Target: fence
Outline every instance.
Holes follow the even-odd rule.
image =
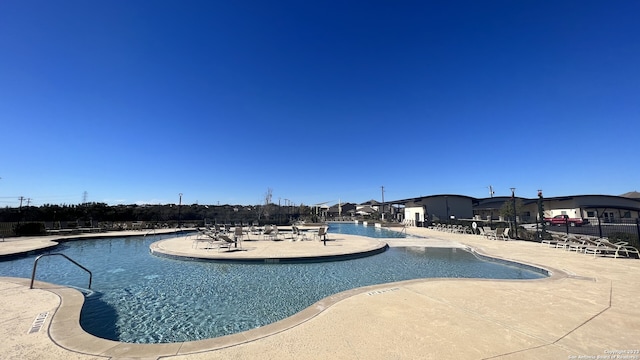
[[[588,225],[576,226],[571,226],[568,224],[557,226],[547,226],[547,231],[556,232],[560,232],[568,234],[574,234],[587,235],[604,238],[608,238],[611,240],[628,242],[630,246],[639,247],[640,245],[640,218],[638,219],[632,219],[628,220],[624,219],[613,222],[605,222],[589,223]],[[538,227],[541,231],[541,226]]]
[[[15,236],[15,226],[19,223],[15,222],[0,222],[0,238]]]

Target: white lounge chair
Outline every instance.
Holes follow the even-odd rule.
[[[571,251],[580,252],[584,252],[586,248],[587,247],[591,245],[591,244],[587,242],[587,238],[585,237],[580,236],[576,236],[572,238],[571,237],[571,241],[568,245],[568,250]]]
[[[541,242],[541,244],[547,244],[549,248],[550,247],[557,247],[556,245],[560,242],[564,241],[559,235],[553,234],[551,239],[543,239]]]
[[[196,233],[193,237],[192,248],[193,248],[197,249],[200,243],[208,243],[212,240],[211,239],[209,235],[206,231],[205,229],[197,228],[196,229]]]
[[[281,235],[281,234],[277,226],[278,225],[273,225],[272,228],[273,230],[271,234],[271,240],[276,241],[280,240],[279,236]]]
[[[204,249],[209,250],[216,248],[216,246],[219,250],[222,243],[221,239],[218,236],[212,229],[202,229],[198,228],[195,237],[194,236],[192,247],[197,249],[200,243],[206,243],[207,245]]]
[[[501,236],[504,231],[504,228],[501,228],[499,227],[494,230],[487,230],[487,238],[490,240],[498,240],[498,236]]]
[[[596,241],[599,243],[595,246],[587,246],[584,250],[585,254],[593,253],[594,257],[598,254],[603,255],[608,255],[613,254],[614,258],[620,257],[623,252],[626,257],[630,257],[630,254],[634,254],[640,258],[640,253],[637,248],[631,246],[626,242],[622,241],[613,243],[606,239],[600,239]]]
[[[261,234],[257,226],[253,225],[249,228],[249,233],[255,235],[259,235]]]
[[[564,235],[560,235],[559,239],[556,243],[554,247],[563,249],[568,250],[570,245],[573,243],[575,238],[574,235],[570,234],[569,235],[563,234]]]
[[[296,225],[292,226],[292,241],[297,240],[307,240],[307,238],[305,232],[302,232]]]
[[[273,230],[271,226],[266,224],[262,234],[263,235],[263,239],[270,239],[272,238],[272,234]]]
[[[501,235],[501,239],[505,241],[512,240],[514,239],[510,236],[510,228],[505,228],[502,233]]]
[[[479,226],[478,228],[477,226],[477,235],[479,235],[481,237],[487,237],[488,235],[487,229],[490,230],[490,228],[487,228]]]

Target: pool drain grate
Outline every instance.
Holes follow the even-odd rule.
[[[40,330],[44,324],[48,316],[49,312],[45,312],[37,315],[31,327],[28,332],[28,334],[36,333],[40,331]]]

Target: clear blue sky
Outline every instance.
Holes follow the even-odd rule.
[[[1,1],[0,6],[0,119],[1,129],[0,206],[17,206],[19,196],[31,199],[30,204],[76,204],[86,200],[111,204],[176,203],[183,192],[182,204],[259,204],[270,187],[275,201],[311,204],[323,202],[381,200],[381,186],[385,186],[385,201],[442,193],[487,197],[490,184],[498,195],[509,195],[512,186],[520,197],[535,197],[538,188],[547,196],[590,194],[616,195],[640,189],[640,35],[640,1],[143,1],[139,0],[87,1]]]

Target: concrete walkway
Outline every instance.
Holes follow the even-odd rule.
[[[550,270],[553,275],[548,279],[522,281],[469,279],[422,279],[355,289],[326,298],[292,317],[264,327],[226,337],[185,343],[152,345],[125,344],[96,338],[83,332],[77,324],[83,297],[77,290],[40,283],[31,291],[26,279],[0,278],[0,297],[3,307],[0,317],[1,357],[9,359],[230,359],[443,359],[526,359],[617,358],[640,359],[640,309],[635,303],[640,296],[640,260],[597,257],[547,247],[540,244],[520,241],[502,242],[488,240],[479,236],[444,233],[420,228],[411,228],[407,231],[426,238],[420,239],[383,239],[391,246],[468,246],[483,254],[536,265]],[[309,256],[323,247],[319,242],[283,242],[268,245],[282,254],[286,247],[308,246]],[[359,241],[340,235],[333,244],[347,250]],[[192,242],[183,238],[181,251],[189,252]],[[195,253],[208,250],[192,248]],[[373,240],[364,238],[363,245]],[[0,242],[0,252],[6,246]]]

